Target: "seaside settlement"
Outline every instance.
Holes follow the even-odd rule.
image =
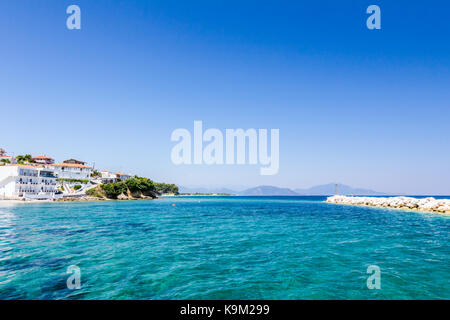
[[[74,159],[69,159],[59,163],[50,157],[44,155],[36,156],[27,155],[14,157],[7,154],[5,150],[0,147],[0,200],[58,200],[62,201],[108,199],[130,200],[135,199],[152,199],[162,195],[178,194],[178,187],[172,184],[156,183],[149,179],[130,175],[120,172],[98,171],[85,162]]]

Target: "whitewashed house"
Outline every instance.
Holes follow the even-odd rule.
[[[89,166],[83,164],[67,163],[55,163],[48,166],[52,168],[54,172],[58,179],[82,180],[90,180],[91,175],[93,172],[93,168]]]
[[[125,181],[131,178],[131,176],[124,173],[118,172],[117,174],[116,172],[117,179],[121,181]]]
[[[117,174],[112,172],[106,171],[108,170],[104,170],[100,172],[101,176],[101,179],[103,184],[110,183],[114,183],[118,181],[117,176]]]
[[[33,161],[34,159],[36,163],[45,165],[49,165],[54,163],[55,162],[53,158],[43,155],[39,156],[33,157]]]
[[[12,165],[0,166],[0,198],[9,199],[52,199],[56,197],[56,177],[51,170],[46,168],[26,165],[20,165],[14,164]]]
[[[114,183],[120,181],[125,181],[131,178],[131,176],[124,173],[119,173],[121,172],[116,173],[105,170],[104,170],[100,172],[101,176],[102,183],[104,184],[109,183]]]

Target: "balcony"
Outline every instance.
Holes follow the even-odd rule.
[[[52,173],[54,172],[42,171],[40,173],[40,177],[49,178],[56,178],[56,176]]]

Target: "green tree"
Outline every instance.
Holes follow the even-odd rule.
[[[95,169],[91,175],[91,177],[101,177],[101,173],[98,171],[96,170]]]
[[[158,194],[162,194],[169,193],[177,194],[179,193],[179,189],[178,188],[175,184],[159,183],[155,183],[155,186]]]
[[[123,194],[127,194],[127,185],[123,182],[118,182],[116,183],[104,184],[101,186],[103,190],[108,198],[117,199],[118,196],[123,193]]]
[[[166,193],[171,193],[178,194],[178,188],[175,184],[156,183],[151,180],[147,178],[135,176],[136,177],[123,181],[114,183],[104,184],[101,185],[102,193],[104,193],[108,198],[115,199],[121,194],[125,194],[126,195],[129,191],[134,194],[141,194],[145,196],[149,196],[153,197],[157,194]],[[88,194],[94,195],[99,195],[98,191],[92,191]]]
[[[36,162],[29,153],[25,155],[19,155],[16,157],[17,163],[21,164],[30,163],[36,163]]]

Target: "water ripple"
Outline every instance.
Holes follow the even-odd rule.
[[[450,262],[449,217],[386,209],[330,205],[323,203],[321,198],[299,197],[275,198],[216,197],[199,199],[186,197],[151,201],[42,204],[0,207],[0,299],[412,299],[449,299]],[[368,290],[366,286],[368,265],[376,265],[381,268],[382,290]],[[71,264],[81,267],[82,285],[81,290],[69,290],[66,285],[68,275],[66,271]]]

